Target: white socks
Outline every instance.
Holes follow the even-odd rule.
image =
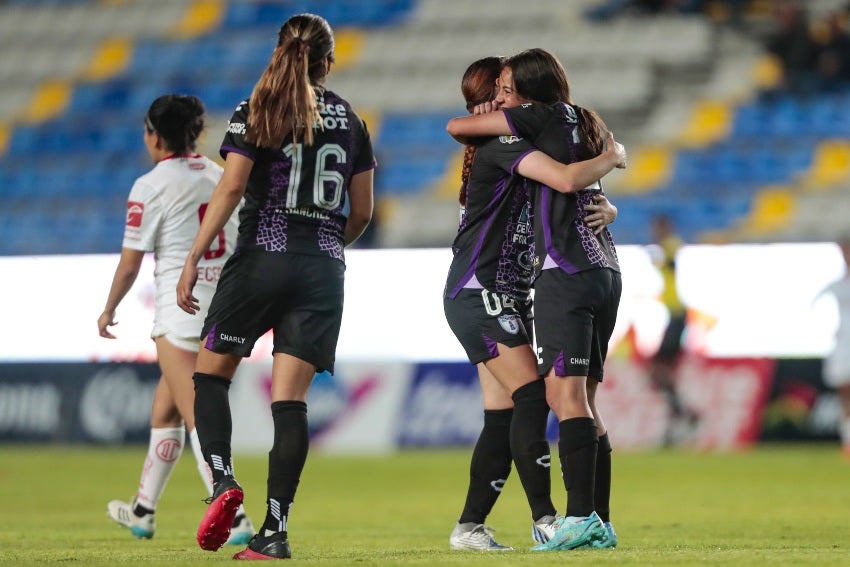
[[[196,429],[194,429],[189,433],[191,445],[196,461],[197,469],[203,481],[209,495],[211,496],[213,491],[212,482],[212,475],[209,467],[204,458]]]
[[[145,462],[137,495],[137,502],[142,506],[151,510],[155,510],[169,478],[183,450],[185,437],[185,430],[182,426],[175,428],[152,428],[151,432],[148,452]]]

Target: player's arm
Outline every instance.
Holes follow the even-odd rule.
[[[344,235],[344,245],[347,246],[355,241],[365,230],[372,219],[374,204],[373,182],[374,178],[374,169],[369,169],[352,176],[349,188],[349,212],[346,223]]]
[[[614,140],[613,134],[609,132],[605,151],[594,158],[569,164],[560,163],[541,151],[531,152],[522,158],[516,168],[516,172],[523,176],[540,182],[551,188],[564,193],[573,193],[585,188],[594,183],[615,168],[625,168],[627,163],[626,151],[622,144]]]
[[[453,118],[447,123],[447,131],[456,141],[467,144],[471,138],[501,135],[508,135],[512,134],[507,118],[503,112],[490,111],[485,113]]]
[[[131,288],[137,277],[144,257],[144,251],[131,249],[126,247],[122,249],[118,265],[115,272],[104,310],[98,319],[99,336],[112,339],[116,338],[107,328],[118,323],[114,320],[117,307]]]
[[[199,309],[198,300],[191,294],[198,277],[197,265],[208,249],[213,239],[223,228],[239,205],[246,190],[251,170],[254,164],[253,160],[237,152],[229,152],[226,157],[224,171],[222,176],[214,191],[200,225],[198,232],[187,257],[177,287],[177,303],[185,311],[194,315]]]

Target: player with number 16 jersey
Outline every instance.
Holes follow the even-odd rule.
[[[317,97],[322,124],[314,128],[316,138],[312,146],[286,139],[280,149],[260,148],[244,139],[249,111],[248,99],[239,104],[230,121],[221,149],[222,158],[232,151],[254,160],[245,195],[245,204],[240,213],[240,229],[238,243],[240,249],[258,249],[271,252],[291,252],[332,257],[344,261],[345,191],[348,179],[353,175],[374,168],[376,164],[366,126],[346,101],[331,91],[326,90]]]
[[[226,217],[243,197],[237,250],[225,266],[203,328],[205,342],[194,372],[196,423],[206,462],[212,470],[216,488],[196,533],[201,548],[215,552],[226,540],[244,492],[234,477],[232,458],[229,388],[241,359],[249,355],[257,338],[272,329],[273,335],[270,407],[274,431],[267,478],[267,511],[261,530],[234,559],[291,559],[289,514],[309,449],[307,396],[316,371],[333,371],[343,309],[345,264],[343,248],[358,239],[371,220],[373,209],[373,170],[376,164],[367,128],[346,101],[322,86],[335,60],[333,30],[323,17],[307,13],[292,16],[281,26],[271,59],[250,96],[236,108],[220,151],[225,158],[224,172],[185,263],[177,289],[178,304],[189,313],[198,310],[192,291],[197,275],[197,262]]]

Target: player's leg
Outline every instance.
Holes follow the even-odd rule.
[[[309,429],[307,415],[307,395],[316,371],[315,365],[286,353],[274,352],[271,411],[274,424],[274,440],[269,456],[267,487],[267,510],[265,519],[256,536],[246,549],[236,555],[235,559],[278,559],[289,558],[291,554],[288,537],[288,524],[289,516],[309,450]]]
[[[559,435],[558,448],[564,485],[568,495],[566,515],[549,541],[532,549],[538,550],[571,549],[587,545],[605,536],[604,525],[594,510],[595,474],[597,450],[597,427],[587,399],[587,375],[590,367],[593,330],[594,305],[604,298],[604,288],[597,280],[597,270],[570,275],[558,270],[545,270],[536,282],[535,327],[538,345],[538,372],[545,377],[546,397],[559,422]]]
[[[156,339],[157,348],[160,364],[163,371],[163,378],[169,386],[171,393],[189,432],[190,441],[199,474],[209,496],[213,494],[212,474],[209,466],[203,456],[197,432],[194,426],[194,385],[192,379],[197,359],[197,353],[200,345],[198,339],[183,339],[163,336]],[[254,534],[253,525],[244,510],[244,506],[239,506],[227,544],[240,545],[247,543]]]
[[[118,500],[110,501],[106,508],[111,519],[130,530],[135,537],[149,539],[155,534],[155,510],[172,472],[183,449],[185,433],[182,421],[167,383],[161,378],[156,388],[152,405],[150,441],[137,493],[130,503]]]
[[[450,536],[450,549],[498,550],[511,548],[499,544],[495,541],[489,528],[485,524],[486,519],[499,496],[511,470],[510,428],[513,402],[505,389],[487,369],[482,362],[477,365],[484,409],[484,425],[472,453],[470,464],[470,478],[464,507],[456,525]]]
[[[544,381],[537,376],[537,361],[529,344],[512,347],[498,344],[499,356],[486,362],[488,368],[499,378],[507,382],[507,376],[522,384],[512,390],[511,397],[514,404],[514,411],[511,426],[511,450],[516,467],[530,506],[533,524],[546,524],[555,518],[556,511],[551,499],[550,449],[546,436],[546,427],[550,409],[547,402]]]
[[[841,420],[839,426],[840,439],[843,453],[846,457],[850,458],[850,381],[837,386],[836,390],[841,406]]]
[[[203,549],[215,551],[229,539],[233,523],[244,498],[244,494],[233,474],[231,440],[232,434],[232,421],[229,400],[229,390],[232,378],[241,359],[239,355],[215,353],[207,349],[200,349],[193,379],[195,391],[194,411],[195,424],[204,458],[210,469],[213,480],[213,494],[208,500],[209,506],[198,528],[197,541]]]
[[[595,540],[591,545],[598,548],[615,548],[619,542],[611,521],[610,504],[612,473],[611,457],[612,449],[607,428],[596,401],[598,388],[604,377],[604,365],[607,358],[608,346],[616,324],[622,286],[620,274],[612,271],[608,274],[611,278],[610,294],[596,307],[593,329],[593,341],[591,347],[591,363],[588,371],[587,392],[588,403],[597,426],[598,441],[596,465],[594,503],[596,511],[605,526],[607,535],[605,539]]]
[[[599,381],[589,378],[587,383],[588,401],[597,426],[598,441],[596,463],[594,502],[596,512],[605,525],[609,537],[603,542],[594,542],[594,547],[616,547],[618,541],[610,517],[610,501],[612,477],[612,461],[611,457],[612,449],[607,429],[596,403],[596,397]]]
[[[274,424],[274,442],[269,454],[267,489],[267,512],[263,525],[245,550],[235,555],[234,559],[284,559],[292,557],[288,536],[290,512],[309,450],[309,433],[306,402],[310,386],[317,370],[325,370],[333,374],[336,349],[342,320],[345,265],[335,259],[287,253],[279,271],[280,295],[277,303],[286,306],[274,322],[274,355],[271,392],[271,411]]]

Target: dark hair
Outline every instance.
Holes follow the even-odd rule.
[[[503,65],[504,57],[490,56],[478,60],[469,65],[462,78],[461,88],[466,104],[467,111],[471,112],[476,105],[495,99],[495,84]],[[459,200],[462,205],[466,205],[466,188],[475,152],[475,146],[467,145],[464,152]]]
[[[278,148],[290,132],[294,142],[301,133],[306,144],[312,144],[314,123],[321,124],[316,91],[329,71],[329,63],[334,57],[334,34],[328,22],[320,16],[312,14],[299,14],[288,19],[279,30],[278,42],[267,67],[256,84],[250,97],[248,123],[245,139],[263,147]]]
[[[505,62],[505,66],[510,67],[512,72],[516,92],[524,98],[546,104],[553,104],[561,101],[572,104],[569,85],[564,67],[552,53],[540,48],[526,50],[508,58]]]
[[[563,102],[573,106],[576,110],[582,150],[578,157],[582,160],[591,158],[600,154],[604,148],[604,137],[602,133],[606,128],[599,117],[594,111],[580,107],[572,102],[566,71],[561,63],[555,55],[541,48],[533,48],[521,52],[507,59],[503,65],[511,68],[516,93],[527,100],[550,105]]]
[[[153,101],[145,117],[145,125],[148,131],[155,132],[164,140],[166,147],[177,155],[185,155],[195,150],[197,141],[205,126],[204,121],[205,108],[200,99],[192,95],[168,94],[159,97]]]

